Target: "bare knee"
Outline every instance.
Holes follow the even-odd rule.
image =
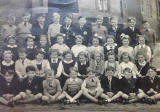
[[[42,96],[42,100],[44,101],[48,101],[50,99],[46,96]]]
[[[40,93],[39,93],[34,97],[38,98],[42,98],[42,94]]]

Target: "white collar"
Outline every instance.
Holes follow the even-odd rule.
[[[76,81],[77,83],[78,79],[79,78],[72,79],[74,78],[70,78],[70,80],[71,82]]]
[[[64,62],[68,64],[73,62],[73,60],[69,61],[64,60]]]
[[[7,61],[2,61],[2,64],[8,66],[15,64],[14,63],[14,61],[12,59],[10,63],[5,62]]]
[[[28,49],[33,49],[35,47],[33,46],[27,46]]]
[[[12,48],[14,48],[18,46],[16,45],[12,45],[14,46],[8,45],[7,46],[7,47]]]
[[[80,65],[86,65],[86,61],[82,63],[80,61]]]

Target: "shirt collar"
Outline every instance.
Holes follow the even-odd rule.
[[[58,58],[54,59],[51,59],[52,64],[53,63],[57,63],[58,62]]]
[[[11,62],[7,63],[6,61],[2,61],[2,64],[8,66],[12,65],[14,63],[13,59]]]
[[[76,81],[77,83],[78,79],[79,78],[72,79],[74,78],[70,78],[70,80],[71,82]]]
[[[69,63],[68,64],[73,62],[73,60],[69,61],[64,60],[65,63]]]
[[[16,45],[12,45],[14,46],[8,45],[7,46],[7,47],[12,48],[14,48],[18,46]]]

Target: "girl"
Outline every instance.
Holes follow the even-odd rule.
[[[65,38],[64,34],[57,34],[56,39],[57,37],[57,43],[52,46],[51,48],[56,49],[58,49],[61,56],[62,56],[62,55],[65,51],[69,50],[69,47],[65,44],[64,43],[64,38]]]
[[[104,53],[104,49],[101,45],[100,47],[99,40],[97,37],[94,37],[92,41],[92,46],[88,47],[89,57],[92,58],[93,58],[93,54],[96,52],[99,52],[103,54]]]
[[[44,52],[40,50],[38,50],[35,56],[36,57],[35,60],[32,61],[32,64],[35,66],[36,70],[36,75],[40,77],[45,77],[45,72],[48,70],[50,70],[50,65],[47,59],[46,61],[44,58]]]
[[[2,71],[14,70],[13,71],[15,70],[15,62],[13,60],[13,56],[12,52],[8,50],[9,51],[4,51],[3,56],[3,58],[0,64],[1,70]]]
[[[49,53],[50,51],[50,56],[49,61],[51,69],[53,70],[55,75],[57,76],[58,67],[61,61],[61,59],[59,57],[59,50],[50,48]]]
[[[113,38],[114,38],[111,34],[107,39],[107,41],[104,45],[104,53],[105,57],[108,53],[109,52],[114,52],[116,55],[118,51],[117,44],[115,43]],[[105,59],[106,60],[107,60],[106,56]]]
[[[77,57],[80,52],[82,51],[86,51],[87,49],[87,47],[83,45],[82,46],[83,41],[83,37],[81,35],[77,35],[76,38],[75,43],[76,41],[76,45],[74,45],[71,49],[75,57]]]
[[[134,61],[134,52],[133,47],[129,46],[130,38],[128,35],[122,34],[121,33],[122,46],[118,48],[118,59],[120,62],[120,58],[123,52],[127,52],[128,53],[130,58],[131,58],[132,61]]]
[[[131,69],[135,77],[137,76],[135,75],[141,75],[139,74],[138,73],[137,68],[135,64],[131,61],[128,53],[127,52],[123,52],[121,56],[122,59],[120,60],[122,60],[120,64],[120,68],[121,72],[121,74],[123,70],[128,67]],[[121,77],[120,75],[119,77]]]
[[[108,54],[108,59],[109,60],[105,61],[105,71],[106,69],[111,67],[115,69],[115,77],[118,77],[120,72],[120,67],[119,62],[115,60],[115,54],[111,52],[109,53]]]
[[[57,73],[56,78],[59,78],[60,84],[61,82],[61,87],[63,87],[65,82],[69,76],[70,72],[70,68],[75,66],[75,62],[76,63],[73,59],[73,57],[74,59],[73,54],[71,50],[67,50],[69,51],[65,51],[63,54],[63,58],[65,59],[61,60],[63,61],[59,63],[61,64],[59,64]]]
[[[10,50],[13,54],[13,59],[15,62],[18,58],[18,46],[17,46],[15,37],[12,37],[8,39],[8,45],[5,46],[4,50]]]
[[[93,71],[94,69],[97,77],[98,75],[98,77],[102,75],[103,75],[104,71],[104,61],[103,54],[99,52],[96,52],[94,55],[93,59],[90,60],[90,67]]]
[[[137,58],[135,59],[137,59],[135,63],[137,67],[139,74],[142,74],[140,75],[145,76],[146,75],[150,65],[150,64],[151,63],[147,62],[146,54],[145,56],[142,52],[137,52],[137,57],[136,55]]]
[[[45,52],[45,57],[43,58],[48,59],[49,57],[49,53],[48,55],[49,49],[50,47],[48,42],[47,41],[47,36],[45,35],[40,35],[40,39],[39,44],[37,47],[37,48],[43,50],[41,51]]]
[[[85,79],[87,76],[87,70],[89,66],[89,58],[87,54],[87,53],[82,51],[82,53],[81,51],[78,55],[78,60],[76,66],[78,70],[78,75],[81,79]]]

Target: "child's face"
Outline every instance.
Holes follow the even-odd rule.
[[[95,38],[92,40],[92,45],[94,46],[98,46],[99,44],[99,40]]]
[[[38,23],[44,23],[45,19],[45,17],[41,16],[37,18]]]
[[[26,58],[26,53],[24,51],[23,53],[19,53],[19,58],[23,60]]]
[[[132,71],[130,70],[125,70],[124,73],[124,75],[126,79],[130,79],[132,76]]]
[[[47,74],[46,79],[46,80],[50,82],[51,81],[53,81],[54,77],[55,76],[51,74]]]
[[[15,45],[16,44],[16,40],[12,38],[13,39],[9,39],[8,44],[11,45]]]
[[[47,40],[46,37],[41,37],[40,39],[40,43],[43,47],[44,46],[47,44]]]
[[[101,55],[102,54],[99,53],[95,54],[95,59],[96,61],[100,61],[101,59]]]
[[[122,43],[125,47],[126,44],[128,47],[129,44],[129,40],[128,39],[124,39],[123,38]]]
[[[149,69],[147,73],[148,76],[152,78],[156,76],[156,72],[154,71],[155,70]]]
[[[145,57],[142,55],[138,55],[138,61],[145,61]]]
[[[60,44],[63,44],[64,40],[62,36],[58,36],[57,38],[57,42]]]
[[[102,25],[103,21],[103,19],[97,19],[97,23],[98,25]]]
[[[86,61],[86,57],[83,55],[79,55],[79,61],[81,62],[85,62]]]
[[[29,71],[28,73],[27,71],[27,75],[31,80],[36,74],[36,72],[34,71]]]
[[[88,73],[88,78],[91,79],[95,77],[95,73],[91,72]]]
[[[150,24],[147,22],[143,24],[143,27],[147,29],[150,28]]]
[[[80,18],[79,21],[80,26],[82,26],[86,24],[86,19],[84,18]]]
[[[69,18],[65,18],[65,23],[70,25],[72,22],[73,21]]]
[[[112,38],[108,38],[107,41],[108,44],[114,44],[114,40]]]
[[[126,62],[126,64],[129,60],[129,56],[130,55],[127,54],[123,55],[123,62]]]
[[[12,55],[10,54],[4,54],[4,60],[9,63],[9,61],[10,63],[12,59]]]
[[[55,24],[59,24],[60,18],[61,17],[55,16],[53,17],[53,21]]]
[[[132,20],[128,22],[129,27],[134,27],[136,25],[136,21]]]
[[[76,45],[81,45],[82,43],[82,39],[77,38],[76,41]]]
[[[108,61],[110,62],[114,62],[115,60],[115,56],[113,55],[108,55]]]
[[[117,26],[118,22],[117,20],[111,20],[111,25],[113,26]]]
[[[23,17],[23,21],[25,22],[29,22],[31,15],[27,15]]]
[[[4,77],[7,82],[11,82],[14,76],[14,74],[10,74],[7,72],[4,76]]]
[[[68,53],[65,55],[65,60],[67,61],[71,61],[72,59],[72,54]]]
[[[36,60],[38,61],[42,61],[44,59],[44,55],[39,53],[36,55]]]
[[[145,43],[145,39],[143,37],[139,37],[139,41],[138,39],[139,43],[139,44],[144,45]]]
[[[70,75],[70,77],[74,79],[77,78],[78,73],[74,70],[71,70]]]
[[[58,53],[56,52],[52,52],[50,57],[53,59],[54,58],[58,58]]]
[[[107,70],[106,72],[106,76],[114,76],[114,71],[112,70]]]
[[[33,46],[34,44],[34,43],[33,39],[29,38],[28,38],[27,42],[27,46]]]

